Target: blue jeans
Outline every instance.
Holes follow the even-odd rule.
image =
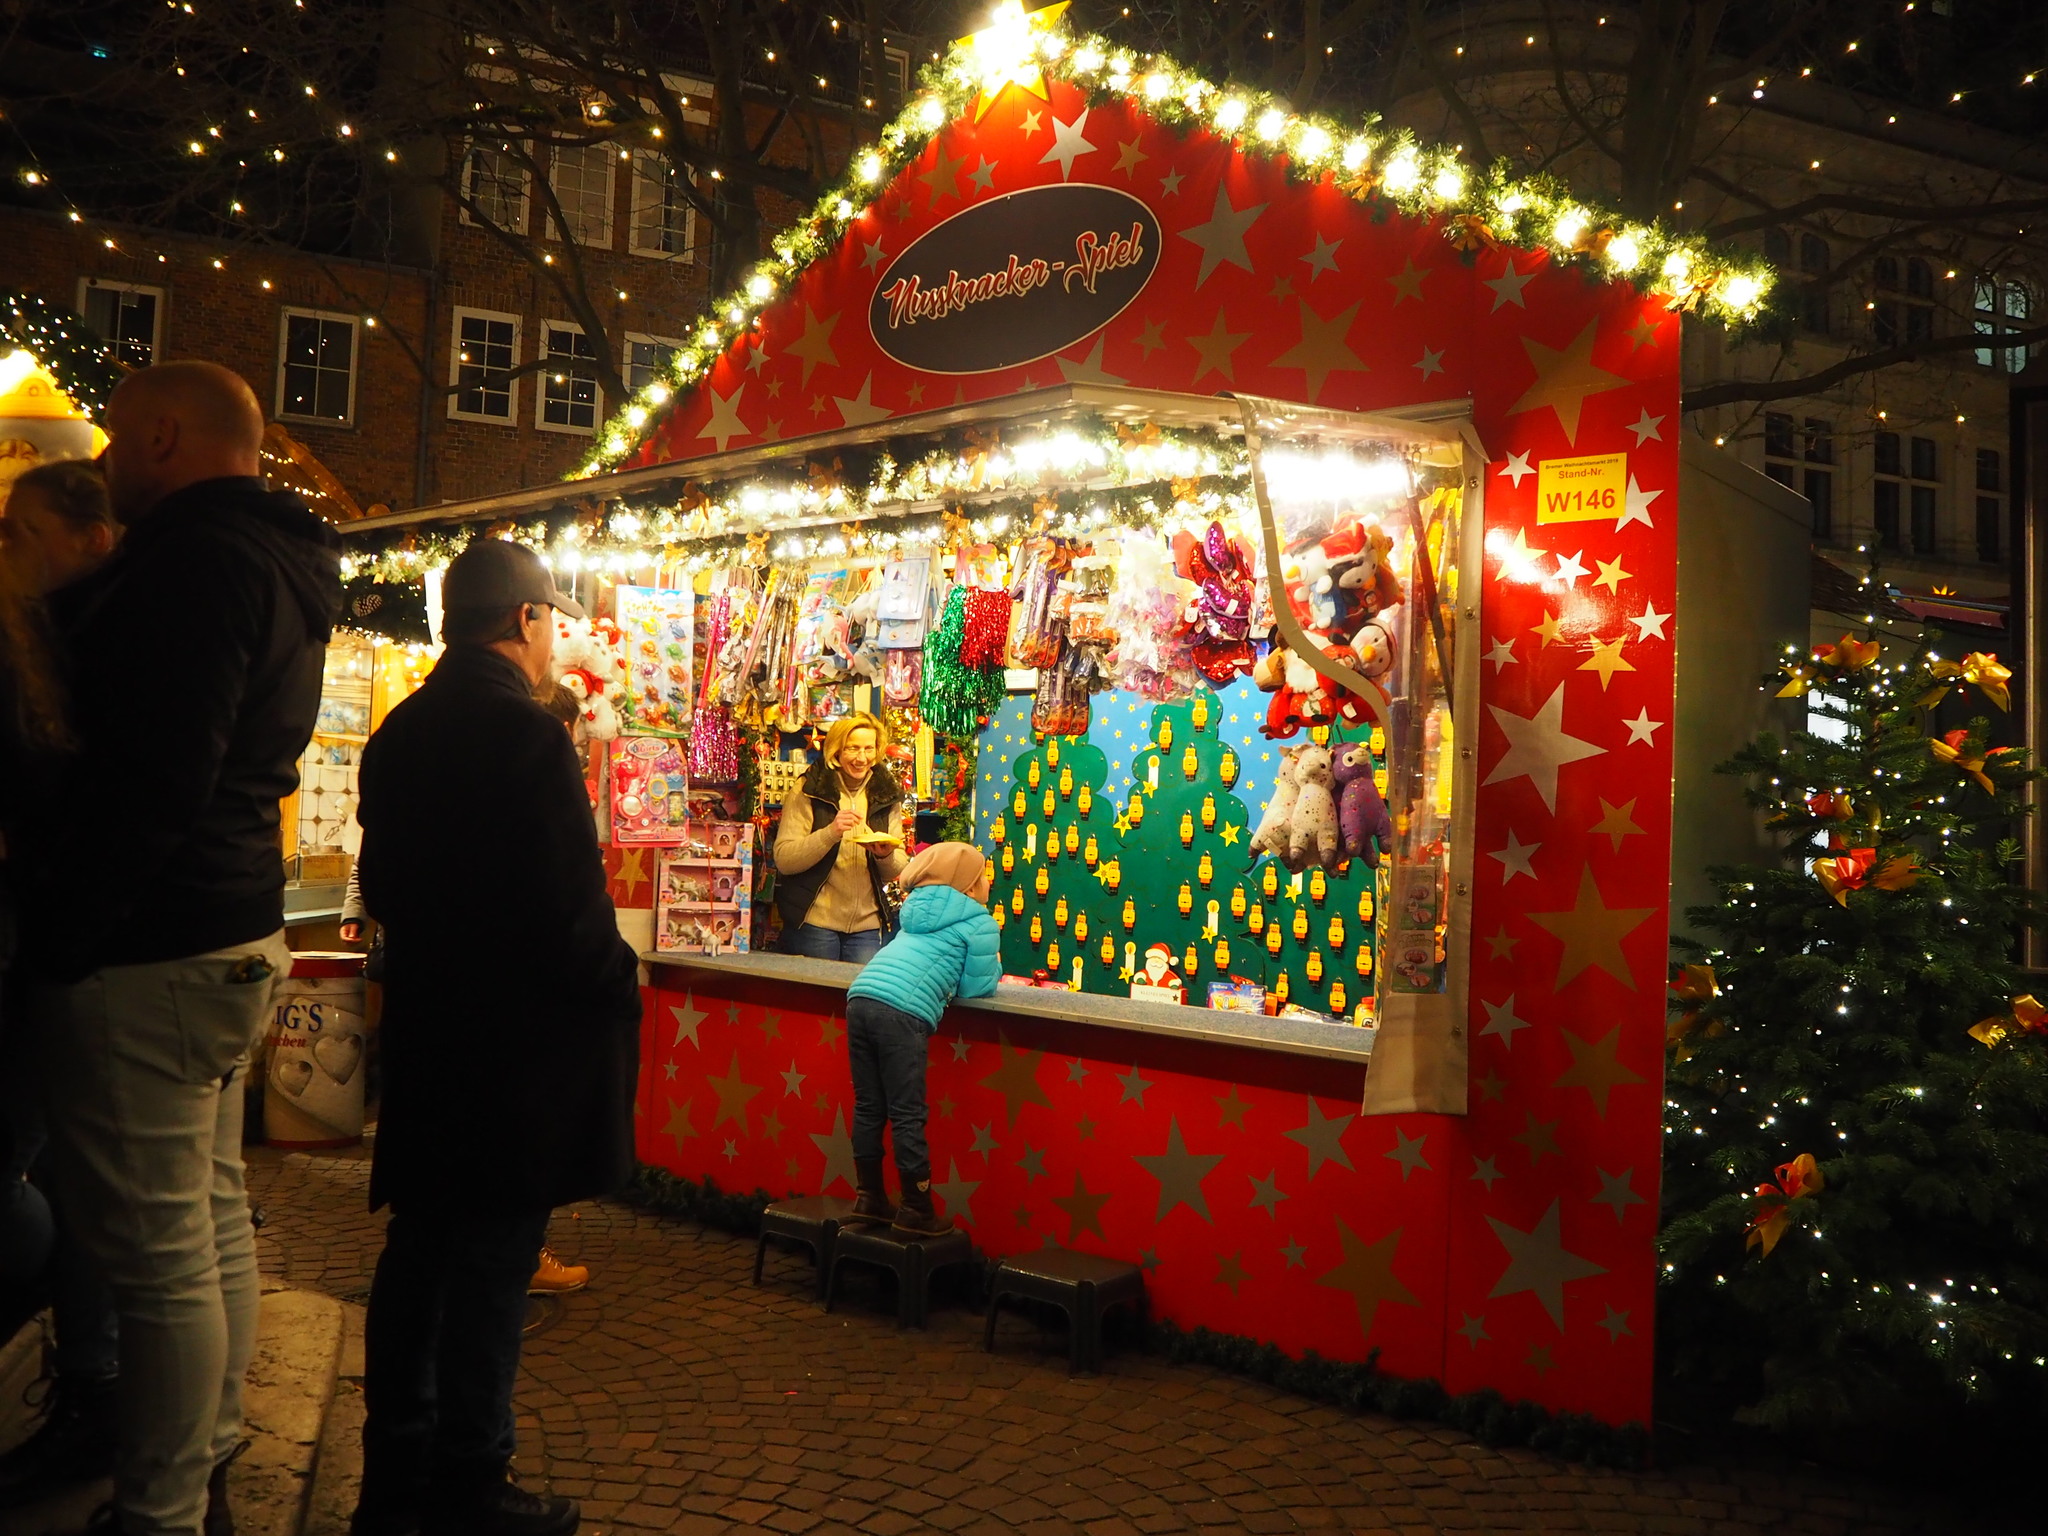
[[[846,1033],[855,1098],[851,1132],[853,1155],[858,1160],[882,1160],[882,1133],[885,1122],[891,1126],[897,1169],[906,1184],[928,1177],[930,1160],[927,1138],[926,1066],[929,1032],[923,1019],[871,998],[855,997],[848,999]]]
[[[788,952],[812,958],[842,961],[863,965],[882,947],[883,935],[879,929],[842,932],[804,922],[785,938]]]
[[[546,1208],[508,1213],[426,1208],[392,1212],[373,1282],[366,1319],[364,1465],[361,1502],[366,1509],[418,1511],[431,1484],[459,1493],[502,1481],[515,1445],[513,1406],[528,1289],[551,1214]]]

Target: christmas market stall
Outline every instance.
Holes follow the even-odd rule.
[[[1011,8],[928,70],[923,89],[774,253],[689,327],[665,377],[617,411],[576,481],[354,524],[350,574],[367,591],[428,579],[471,536],[532,541],[598,617],[561,635],[621,921],[650,962],[637,1137],[644,1162],[722,1190],[851,1194],[843,966],[773,951],[771,828],[824,728],[858,709],[882,718],[919,840],[974,839],[992,859],[1007,985],[950,1011],[931,1049],[932,1150],[941,1205],[990,1256],[1055,1244],[1141,1263],[1154,1315],[1176,1324],[1623,1424],[1648,1422],[1672,820],[1681,314],[1753,312],[1765,270],[1380,127],[1329,122]]]

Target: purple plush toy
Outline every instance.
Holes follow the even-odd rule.
[[[1339,795],[1339,822],[1343,851],[1348,855],[1361,860],[1367,870],[1376,869],[1382,852],[1391,839],[1393,830],[1390,815],[1374,783],[1372,757],[1368,747],[1361,743],[1341,748],[1336,754],[1333,772]]]

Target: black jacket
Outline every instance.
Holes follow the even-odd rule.
[[[785,944],[791,941],[836,865],[837,847],[809,868],[793,874],[777,873],[775,896]],[[812,828],[822,827],[839,815],[842,786],[837,770],[820,758],[807,771],[800,790],[811,800]],[[867,824],[872,830],[888,832],[902,796],[902,787],[888,766],[878,764],[867,781]],[[870,870],[870,876],[876,888],[877,908],[881,909],[880,880]]]
[[[364,904],[386,931],[383,1030],[384,1090],[370,1189],[372,1207],[547,1208],[612,1191],[630,1176],[641,1011],[636,956],[619,934],[581,773],[567,731],[533,700],[525,678],[509,660],[482,647],[452,647],[414,696],[395,708],[366,747],[360,776],[361,888]]]
[[[292,493],[269,491],[259,478],[202,481],[164,498],[131,528],[119,552],[57,615],[78,751],[49,797],[48,812],[23,831],[29,863],[22,964],[49,978],[73,981],[102,966],[168,961],[259,939],[283,927],[280,803],[298,784],[298,763],[318,714],[325,647],[341,607],[338,537]]]

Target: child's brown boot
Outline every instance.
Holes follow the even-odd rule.
[[[855,1221],[891,1222],[897,1216],[897,1208],[887,1196],[883,1178],[884,1162],[880,1159],[855,1159],[857,1193],[854,1207],[848,1219]]]
[[[929,1167],[902,1171],[902,1201],[893,1223],[894,1230],[913,1235],[937,1235],[953,1230],[954,1224],[950,1217],[937,1214],[933,1206]]]

